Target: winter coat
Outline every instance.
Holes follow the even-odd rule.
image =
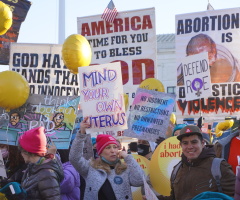
[[[199,157],[190,163],[188,162],[186,157],[182,153],[182,164],[177,172],[176,177],[171,185],[171,193],[169,197],[165,197],[161,195],[157,197],[162,200],[172,200],[175,196],[175,200],[189,200],[193,198],[199,194],[206,191],[218,192],[217,185],[213,176],[211,172],[211,168],[212,162],[215,156],[215,152],[212,146],[210,147],[204,147]],[[230,165],[226,161],[222,161],[220,167],[222,177],[220,181],[223,193],[232,197],[233,197],[234,193],[235,179],[235,175]]]
[[[235,137],[239,135],[239,131],[237,131],[233,133],[226,137],[222,139],[217,141],[214,146],[215,152],[216,152],[216,156],[220,158],[224,158],[227,162],[228,160],[230,149],[231,140]]]
[[[63,179],[63,172],[62,168],[59,163],[56,159],[49,159],[45,161],[41,164],[29,163],[27,168],[23,176],[21,185],[23,189],[25,189],[27,193],[27,199],[30,200],[61,200],[60,189],[60,183]]]
[[[86,135],[78,133],[73,142],[70,152],[69,158],[71,163],[86,181],[86,187],[84,195],[84,200],[98,200],[98,195],[99,191],[104,183],[108,179],[110,183],[115,194],[117,200],[132,200],[131,186],[139,187],[144,184],[143,179],[144,174],[142,169],[131,155],[128,155],[124,160],[127,165],[127,169],[120,174],[116,174],[114,169],[111,169],[111,172],[109,173],[101,169],[97,169],[92,167],[90,163],[90,160],[86,160],[83,156],[83,148]]]
[[[237,173],[237,175],[235,185],[235,191],[234,200],[240,200],[240,168],[236,169],[238,170]]]
[[[80,176],[79,174],[71,164],[70,162],[66,162],[61,165],[63,166],[64,178],[60,185],[61,195],[61,200],[79,200],[80,198]]]

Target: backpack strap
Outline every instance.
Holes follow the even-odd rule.
[[[221,173],[220,165],[223,160],[226,160],[223,158],[214,158],[212,162],[211,171],[212,174],[216,182],[218,190],[218,192],[222,193],[222,189],[220,180],[222,176]]]
[[[173,185],[175,179],[178,171],[182,163],[182,161],[178,161],[180,162],[178,164],[174,166],[171,176],[171,184]]]
[[[173,185],[175,179],[178,171],[182,163],[181,159],[179,162],[179,163],[174,166],[171,176],[170,181],[171,181],[171,185]],[[174,194],[173,200],[175,200],[175,196],[174,189],[173,190],[173,196]]]

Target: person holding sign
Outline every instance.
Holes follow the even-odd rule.
[[[231,167],[225,160],[221,161],[220,166],[215,170],[219,169],[221,173],[220,188],[219,188],[216,180],[212,173],[211,169],[213,160],[216,156],[213,146],[209,147],[205,146],[205,143],[202,134],[201,130],[197,126],[193,125],[188,125],[181,129],[180,134],[177,138],[180,142],[180,145],[182,149],[182,158],[179,164],[176,165],[173,170],[171,176],[171,189],[170,196],[164,196],[162,195],[158,196],[158,199],[163,200],[187,200],[192,199],[199,194],[206,191],[216,192],[220,192],[219,189],[221,189],[221,193],[225,194],[232,197],[234,196],[235,179],[235,175],[232,170]]]
[[[88,122],[88,117],[85,117],[81,123],[81,127],[80,132],[78,132],[73,142],[70,152],[70,156],[69,158],[71,163],[79,173],[83,176],[86,181],[86,187],[84,195],[84,200],[120,200],[125,199],[132,200],[131,186],[139,187],[144,184],[143,179],[144,175],[143,171],[134,158],[125,151],[118,151],[118,144],[115,138],[109,135],[101,134],[97,136],[96,143],[96,147],[99,158],[95,159],[86,160],[83,156],[83,149],[86,137],[85,129],[91,126]],[[122,157],[124,159],[125,163],[120,162]]]

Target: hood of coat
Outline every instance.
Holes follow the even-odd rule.
[[[210,146],[205,146],[200,154],[197,159],[193,160],[190,164],[190,162],[188,162],[187,158],[183,153],[181,156],[182,158],[182,162],[186,164],[188,166],[195,166],[199,165],[200,162],[204,159],[210,157],[216,157],[215,150],[214,152],[214,147],[209,145]]]
[[[49,170],[49,169],[54,171],[58,176],[59,178],[59,182],[60,182],[64,179],[64,175],[62,165],[60,161],[56,158],[57,159],[53,158],[55,159],[48,159],[43,163],[41,164],[29,163],[28,169],[29,169],[30,174],[36,174],[41,170],[45,169]]]

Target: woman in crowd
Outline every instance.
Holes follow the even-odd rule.
[[[86,137],[85,129],[89,127],[88,118],[86,117],[81,123],[81,130],[76,136],[73,142],[70,152],[70,161],[79,173],[83,176],[86,181],[86,187],[84,196],[84,200],[121,200],[125,199],[132,200],[131,186],[135,186],[137,187],[143,185],[143,178],[144,174],[142,170],[138,164],[132,156],[126,153],[126,151],[118,151],[118,144],[116,139],[109,135],[101,134],[97,136],[96,145],[97,151],[100,158],[87,160],[83,156],[83,148]],[[123,158],[125,163],[120,162],[120,158]]]
[[[61,195],[61,200],[79,200],[80,198],[80,176],[79,174],[71,164],[69,161],[69,149],[59,149],[58,152],[60,155],[61,160],[63,168],[64,174],[64,178],[60,185]]]
[[[47,143],[46,136],[44,132],[44,127],[38,127],[25,132],[20,136],[19,141],[19,147],[21,154],[25,161],[28,165],[26,170],[23,176],[21,185],[23,189],[27,192],[27,200],[61,200],[60,187],[60,183],[63,179],[63,173],[61,165],[57,160],[53,154],[46,154],[47,150]]]

